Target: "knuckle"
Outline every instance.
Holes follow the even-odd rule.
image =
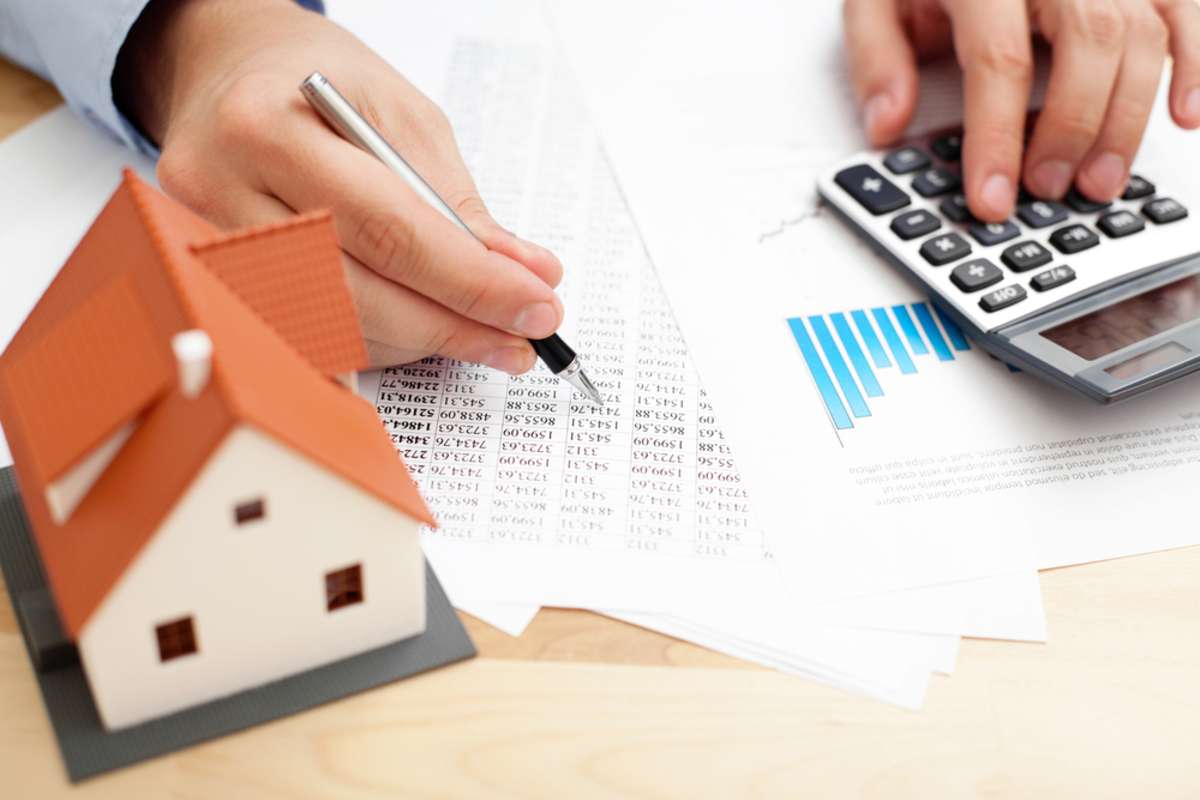
[[[167,147],[163,151],[156,166],[156,177],[160,185],[166,193],[183,201],[190,184],[190,179],[197,171],[186,151],[181,147]]]
[[[1067,142],[1079,146],[1093,141],[1101,125],[1101,118],[1099,114],[1091,112],[1084,108],[1061,108],[1052,116],[1047,119],[1047,130],[1048,138],[1053,141],[1065,140]]]
[[[452,199],[451,204],[458,216],[466,219],[490,218],[490,214],[481,198],[474,191],[465,191]]]
[[[977,46],[969,55],[976,66],[990,73],[1025,82],[1032,80],[1034,67],[1029,42],[997,38],[988,40]]]
[[[216,103],[214,110],[214,122],[218,145],[237,146],[259,141],[270,141],[270,137],[265,136],[265,131],[269,128],[268,107],[263,98],[270,94],[269,82],[265,77],[255,73],[249,73],[233,80]]]
[[[477,283],[473,282],[462,287],[456,292],[453,298],[451,307],[459,311],[465,316],[475,319],[477,314],[485,304],[485,300],[489,295],[488,286],[481,282]]]
[[[1103,48],[1115,47],[1121,43],[1126,33],[1126,20],[1114,3],[1101,0],[1077,0],[1072,5],[1069,22],[1076,30],[1088,39]]]
[[[422,270],[422,256],[414,225],[405,217],[387,213],[376,209],[367,209],[361,213],[354,226],[353,240],[362,257],[375,271],[401,283],[405,283]]]
[[[433,324],[425,331],[421,344],[418,349],[425,352],[437,354],[445,354],[453,343],[457,334],[457,325],[453,320],[447,319]]]
[[[447,116],[437,104],[423,98],[411,107],[414,120],[420,127],[438,134],[446,134],[452,130],[452,126]]]
[[[452,127],[448,118],[439,106],[424,96],[420,96],[403,104],[396,109],[396,116],[400,123],[399,128],[417,133],[437,142],[452,136]]]
[[[1007,124],[999,118],[989,117],[971,127],[967,136],[974,151],[987,153],[991,157],[1002,158],[1019,157],[1022,142],[1020,127]]]
[[[206,217],[214,195],[202,189],[206,173],[202,161],[194,157],[191,150],[184,146],[174,145],[164,149],[155,168],[156,178],[165,193],[202,216]]]

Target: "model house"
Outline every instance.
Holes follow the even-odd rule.
[[[433,520],[371,406],[346,387],[366,357],[330,216],[320,213],[228,235],[222,233],[129,173],[0,359],[0,416],[62,630],[75,646],[106,728],[122,728],[422,633],[425,625],[424,565],[417,529]]]

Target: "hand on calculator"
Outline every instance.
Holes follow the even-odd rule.
[[[917,98],[917,59],[955,52],[965,74],[965,108],[962,153],[964,194],[971,213],[982,222],[1002,222],[1012,213],[1020,184],[1041,198],[1060,199],[1074,186],[1095,202],[1109,202],[1126,190],[1133,159],[1144,132],[1168,51],[1173,57],[1170,109],[1177,124],[1188,129],[1200,126],[1200,3],[1188,0],[845,0],[845,26],[850,63],[869,138],[876,147],[898,139],[912,116]],[[1032,78],[1032,31],[1037,33],[1053,47],[1053,62],[1044,106],[1023,154],[1026,113]]]

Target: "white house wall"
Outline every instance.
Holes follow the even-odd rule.
[[[250,427],[241,426],[225,439],[161,527],[88,621],[77,644],[102,721],[110,729],[121,728],[421,633],[425,624],[424,566],[416,523],[402,513]],[[365,602],[326,611],[325,573],[360,562]],[[161,662],[155,626],[186,616],[193,618],[198,653]],[[265,517],[240,525],[234,523],[235,504],[264,497]]]

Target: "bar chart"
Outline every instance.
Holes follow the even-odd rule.
[[[959,354],[971,350],[972,346],[956,323],[933,303],[917,302],[790,318],[787,322],[835,429],[839,431],[854,429],[855,422],[872,416],[871,401],[886,395],[881,377],[892,373],[905,376],[918,375],[920,365],[956,361]]]

